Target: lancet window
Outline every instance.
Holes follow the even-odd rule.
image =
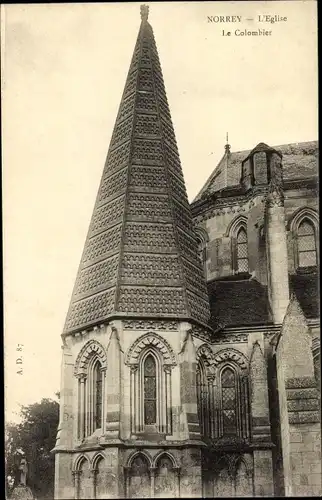
[[[207,278],[207,243],[209,239],[207,232],[203,229],[199,227],[195,229],[198,246],[198,256],[201,263],[202,269],[203,269],[205,278]]]
[[[250,413],[249,400],[249,392],[248,365],[243,355],[233,349],[223,350],[216,354],[212,353],[210,348],[206,349],[202,345],[198,352],[197,389],[197,397],[199,418],[202,435],[213,439],[225,438],[240,439],[247,439],[250,434],[250,430],[249,417]]]
[[[229,235],[231,239],[232,259],[232,269],[235,274],[242,273],[248,273],[249,271],[248,239],[247,234],[247,219],[243,216],[235,219],[231,224],[227,230],[227,236]]]
[[[168,343],[161,337],[153,333],[149,333],[139,338],[130,348],[126,356],[126,363],[130,366],[131,394],[131,429],[134,434],[148,432],[166,434],[171,434],[172,430],[171,375],[172,369],[175,363],[175,358],[172,350]]]
[[[143,369],[144,373],[144,423],[147,425],[155,425],[157,421],[157,370],[155,358],[151,353],[144,359],[144,365]]]
[[[300,271],[316,267],[319,261],[318,234],[319,230],[317,213],[312,208],[305,207],[295,212],[289,223],[289,230],[291,231],[292,239],[294,243],[294,262],[296,270]]]
[[[246,229],[242,226],[238,231],[237,236],[236,255],[237,267],[237,272],[248,272],[248,246]]]
[[[78,399],[77,403],[78,407],[78,415],[77,438],[81,440],[91,435],[96,431],[103,428],[104,416],[104,394],[106,370],[106,357],[104,349],[97,341],[89,341],[81,350],[77,358],[75,366],[75,376],[77,377],[78,391]]]
[[[237,403],[238,405],[237,396],[237,390],[236,377],[234,372],[229,366],[222,371],[221,376],[221,392],[222,414],[222,422],[223,434],[227,436],[237,436]]]
[[[298,253],[298,263],[300,268],[314,266],[318,265],[317,264],[316,238],[314,225],[310,219],[304,218],[298,227],[297,235]]]

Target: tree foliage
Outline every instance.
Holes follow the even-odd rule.
[[[20,476],[19,469],[22,453],[25,455],[28,465],[27,485],[31,488],[36,497],[42,499],[52,499],[54,496],[54,456],[51,452],[55,445],[57,431],[59,420],[59,403],[50,399],[42,399],[41,402],[21,407],[21,421],[19,424],[11,423],[6,424],[5,448],[7,491],[12,489],[8,482],[8,477],[14,478],[14,486],[18,484]]]

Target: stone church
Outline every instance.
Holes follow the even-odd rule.
[[[227,143],[222,159],[193,203],[189,205],[156,45],[146,6],[142,6],[140,27],[117,117],[63,332],[60,421],[55,449],[55,499],[71,499],[278,496],[321,495],[320,406],[320,358],[318,292],[318,251],[317,142],[271,146],[261,142],[250,151],[232,152]]]

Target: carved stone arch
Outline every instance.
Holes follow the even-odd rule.
[[[214,360],[214,353],[211,348],[208,344],[204,343],[197,349],[197,360],[198,360],[202,357],[204,357],[206,360],[208,365],[209,365],[213,364]]]
[[[237,471],[239,466],[241,462],[243,462],[245,466],[247,474],[249,475],[253,474],[253,459],[251,456],[247,455],[236,455],[235,463],[236,471]]]
[[[142,456],[147,460],[148,466],[150,468],[152,468],[153,464],[152,458],[151,457],[149,453],[145,451],[137,450],[130,455],[127,462],[127,468],[131,468],[133,463],[133,462],[137,457]]]
[[[161,452],[157,453],[153,460],[153,467],[157,467],[158,463],[159,460],[164,456],[168,457],[171,461],[174,469],[178,469],[179,467],[177,462],[174,456],[168,452],[162,450]]]
[[[238,215],[230,222],[228,226],[224,235],[226,237],[231,237],[236,235],[236,233],[240,226],[244,226],[247,231],[247,217],[242,215]]]
[[[215,357],[213,352],[210,346],[205,343],[198,348],[197,353],[197,360],[198,362],[202,360],[204,361],[207,372],[207,375],[213,375],[214,373],[214,361]]]
[[[85,461],[89,462],[88,463],[89,469],[90,467],[90,461],[88,457],[84,454],[80,454],[82,455],[77,456],[73,463],[72,470],[74,472],[78,472],[80,469],[81,464]]]
[[[79,353],[76,360],[74,371],[75,376],[86,375],[87,371],[88,365],[93,355],[96,355],[101,362],[102,368],[106,368],[107,364],[107,359],[105,350],[103,346],[96,340],[92,339],[87,342],[82,348]]]
[[[237,470],[237,464],[239,459],[239,455],[233,453],[228,455],[227,454],[228,467],[229,473],[232,478],[234,478],[236,474]]]
[[[233,348],[226,348],[217,352],[214,357],[214,362],[213,362],[216,367],[223,363],[231,362],[236,365],[240,368],[242,372],[246,372],[248,369],[249,362],[247,357],[239,351]]]
[[[176,359],[175,354],[172,348],[168,342],[163,338],[159,335],[153,332],[148,332],[137,339],[129,348],[126,354],[125,361],[126,364],[132,366],[138,365],[142,352],[150,347],[154,348],[157,351],[162,355],[164,365],[168,365],[172,366],[176,364]]]
[[[308,218],[313,224],[317,233],[318,229],[318,224],[319,218],[318,214],[314,209],[307,207],[300,207],[299,209],[295,210],[289,219],[287,225],[287,229],[292,232],[296,232],[299,225],[304,218]]]
[[[91,461],[91,466],[93,470],[95,470],[97,469],[97,465],[100,460],[105,460],[106,458],[104,454],[100,451],[93,456],[93,457]]]
[[[196,237],[203,245],[204,247],[209,241],[209,236],[206,230],[203,228],[199,226],[195,226],[194,229],[194,230]]]

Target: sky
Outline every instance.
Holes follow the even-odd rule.
[[[38,4],[16,4],[1,6],[3,187],[5,343],[5,391],[7,420],[19,420],[19,406],[34,403],[44,397],[54,398],[60,386],[61,335],[112,131],[140,24],[139,3]],[[193,200],[223,155],[227,131],[232,151],[250,149],[260,142],[276,145],[317,139],[317,24],[316,1],[258,2],[192,2],[150,3],[149,21],[153,27],[160,58],[189,198]],[[208,22],[208,16],[243,16],[240,24]],[[235,36],[235,29],[254,31],[259,28],[271,30],[271,36]],[[257,15],[277,15],[288,20],[272,23],[259,23]],[[233,32],[231,36],[223,36],[222,30]]]

